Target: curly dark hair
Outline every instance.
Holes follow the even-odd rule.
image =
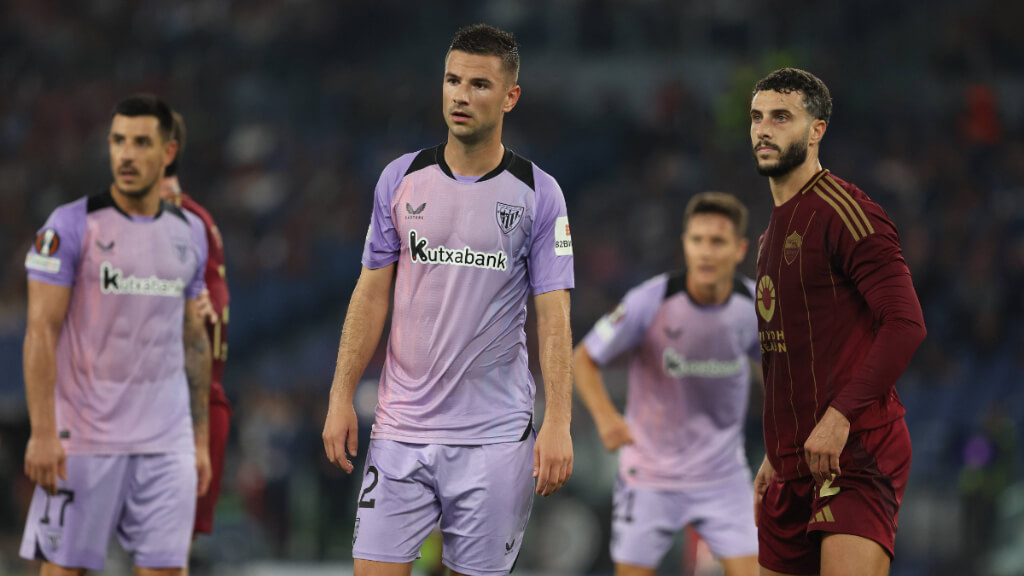
[[[753,94],[762,91],[773,91],[785,94],[799,92],[803,93],[804,106],[814,118],[829,122],[832,114],[833,104],[828,88],[820,79],[808,72],[793,68],[783,68],[774,71],[756,83]]]
[[[456,50],[470,54],[479,55],[490,55],[497,56],[502,60],[503,68],[509,73],[514,84],[517,80],[520,62],[518,47],[514,35],[487,24],[476,24],[462,28],[457,31],[449,48],[448,53]]]

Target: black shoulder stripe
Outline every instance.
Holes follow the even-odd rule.
[[[127,217],[128,215],[116,205],[109,190],[99,193],[88,197],[87,204],[87,213],[91,213],[106,208],[113,208],[123,215]]]
[[[686,291],[686,275],[685,271],[678,271],[670,274],[665,293],[664,299],[668,299],[678,293]]]
[[[437,163],[437,151],[440,146],[421,150],[414,159],[404,175],[407,175],[416,172]]]
[[[741,277],[737,275],[734,279],[733,292],[739,294],[752,300],[756,299],[749,289],[747,285],[743,282]]]
[[[188,225],[188,220],[183,211],[177,206],[168,202],[161,200],[161,210],[169,213],[173,215],[178,217]],[[160,212],[156,215],[159,216]]]
[[[530,189],[535,191],[534,167],[531,161],[514,153],[510,153],[511,157],[508,163],[507,170],[514,176],[526,184]]]

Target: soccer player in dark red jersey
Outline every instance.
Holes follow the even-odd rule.
[[[206,290],[200,298],[199,310],[207,319],[206,326],[212,349],[212,370],[210,386],[209,417],[210,456],[212,467],[212,475],[209,491],[198,500],[195,520],[194,533],[212,533],[215,505],[220,492],[225,450],[229,428],[231,409],[222,384],[228,349],[227,338],[230,299],[226,276],[223,243],[220,232],[209,212],[182,190],[177,175],[180,162],[186,146],[186,127],[183,117],[175,111],[172,137],[178,144],[178,151],[173,162],[167,166],[162,184],[162,193],[164,198],[199,217],[204,223],[209,249],[205,273]]]
[[[755,85],[750,110],[750,134],[757,171],[768,177],[775,206],[758,248],[756,302],[765,386],[764,432],[767,454],[755,480],[755,516],[759,530],[759,561],[762,575],[886,576],[893,554],[899,507],[909,473],[912,446],[904,419],[905,410],[893,386],[926,334],[922,314],[895,227],[883,209],[858,188],[821,168],[819,150],[833,109],[826,85],[808,72],[788,68],[774,71]]]

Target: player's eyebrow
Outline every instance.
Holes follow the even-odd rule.
[[[778,108],[767,111],[767,115],[775,115],[781,113],[792,115],[794,114],[793,110],[786,108]],[[753,114],[766,114],[759,109],[755,108],[751,108],[750,113]]]
[[[493,85],[494,81],[487,77],[472,77],[468,79],[468,82],[475,83],[480,83],[488,85]],[[448,79],[463,80],[460,76],[451,72],[446,72],[445,77],[446,81]]]

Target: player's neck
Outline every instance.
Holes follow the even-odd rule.
[[[159,183],[144,194],[138,196],[125,194],[118,189],[116,185],[111,185],[111,195],[117,207],[127,214],[148,217],[154,217],[159,211],[162,198],[158,192]]]
[[[469,143],[462,142],[449,133],[449,138],[444,150],[444,159],[453,173],[462,176],[474,177],[486,175],[500,165],[505,151],[501,141],[501,132],[499,128],[491,137],[479,142]]]
[[[810,181],[813,176],[822,170],[821,164],[816,156],[809,158],[802,164],[785,175],[778,177],[770,177],[769,180],[775,206],[780,206],[795,196]]]
[[[686,288],[689,296],[695,303],[701,306],[715,306],[724,304],[729,298],[732,292],[733,280],[733,274],[712,284],[697,284],[692,275],[687,275],[686,280]]]

